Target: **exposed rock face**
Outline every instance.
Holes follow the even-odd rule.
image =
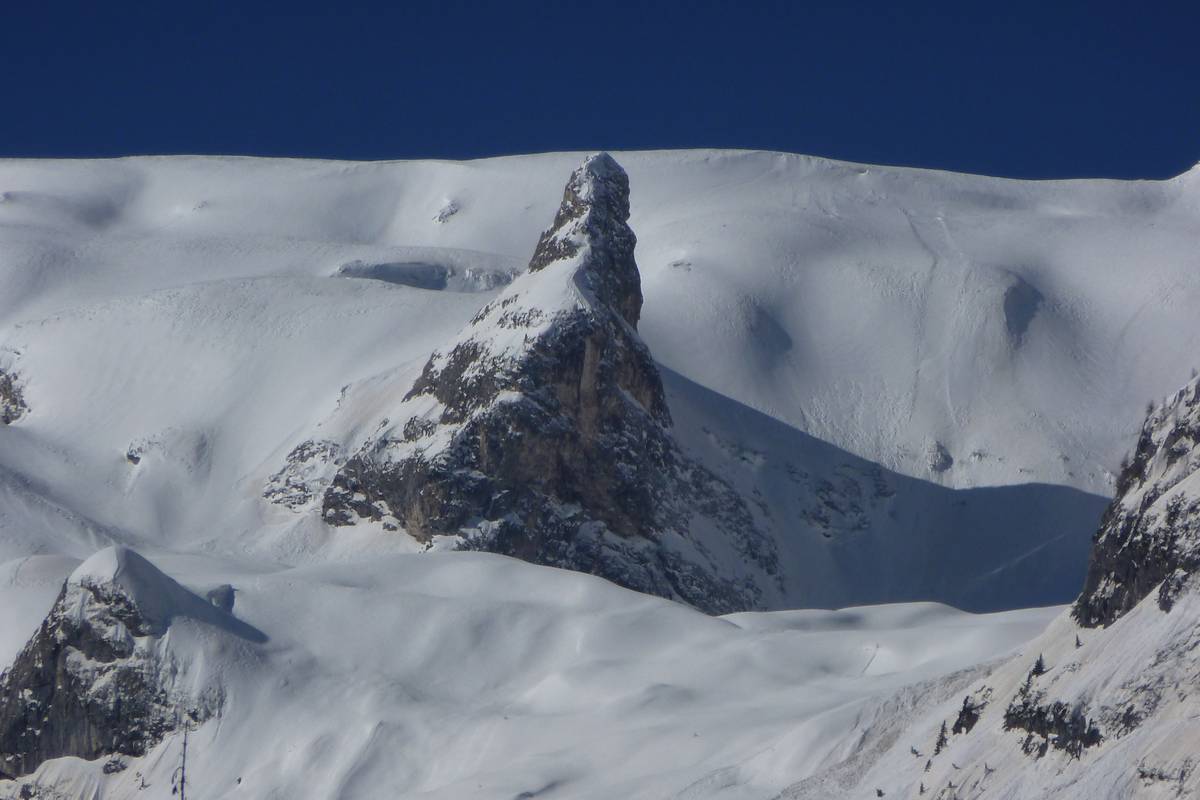
[[[314,486],[319,472],[326,463],[342,463],[338,460],[339,446],[333,442],[308,440],[295,447],[289,454],[283,467],[270,477],[263,496],[275,503],[294,510],[305,506],[313,500]]]
[[[1143,425],[1134,456],[1119,478],[1116,497],[1109,508],[1096,535],[1086,583],[1072,613],[1084,627],[1108,626],[1157,588],[1159,607],[1168,611],[1187,580],[1200,568],[1200,479],[1195,476],[1200,463],[1200,381],[1195,380],[1150,414]]]
[[[0,778],[15,778],[32,772],[45,760],[65,756],[93,759],[113,753],[139,757],[178,725],[182,714],[201,722],[218,709],[221,699],[218,689],[194,697],[175,689],[183,667],[165,645],[164,636],[174,617],[187,616],[238,630],[239,624],[220,610],[191,594],[132,551],[118,547],[106,549],[84,563],[66,582],[48,616],[9,669],[0,676]],[[240,632],[259,639],[247,625]]]
[[[626,222],[630,215],[629,182],[625,171],[606,153],[588,159],[582,167],[574,172],[565,187],[563,199],[552,226],[540,238],[529,266],[530,272],[536,272],[560,261],[568,261],[577,256],[582,248],[588,248],[586,269],[582,273],[587,285],[600,303],[616,310],[631,327],[637,329],[642,303],[640,276],[634,257],[636,237]]]
[[[28,409],[24,399],[23,392],[15,374],[0,369],[0,424],[8,425],[20,418]]]
[[[683,600],[707,611],[724,612],[758,607],[763,584],[778,572],[772,541],[758,530],[753,513],[730,486],[683,455],[670,435],[671,419],[657,367],[636,331],[642,299],[629,216],[628,176],[607,153],[589,157],[571,176],[552,227],[542,235],[527,271],[478,314],[450,347],[432,355],[393,418],[341,464],[323,498],[324,519],[337,526],[367,518],[401,525],[420,540],[439,535],[460,535],[462,547],[510,554],[530,561],[598,574],[631,588]]]

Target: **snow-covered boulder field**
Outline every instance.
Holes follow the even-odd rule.
[[[349,163],[227,158],[144,158],[109,161],[0,161],[0,670],[0,796],[129,798],[168,793],[189,730],[188,795],[274,797],[994,797],[1163,795],[1194,789],[1194,513],[1195,385],[1157,405],[1189,376],[1200,335],[1200,170],[1163,182],[1028,182],[841,163],[771,152],[689,151],[525,156],[470,162]]]

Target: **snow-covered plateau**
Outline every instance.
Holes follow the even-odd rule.
[[[0,671],[0,798],[169,798],[188,732],[187,796],[197,798],[533,798],[1180,797],[1200,792],[1200,463],[1200,321],[1200,167],[1167,181],[1019,181],[744,151],[668,151],[373,163],[201,157],[68,161],[0,160]]]

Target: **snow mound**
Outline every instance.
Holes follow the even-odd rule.
[[[219,597],[208,602],[182,586],[134,550],[124,545],[116,545],[100,550],[77,567],[66,580],[66,596],[70,597],[73,589],[87,590],[95,597],[98,592],[106,599],[112,598],[114,592],[132,604],[151,632],[162,634],[176,617],[184,617],[218,627],[252,640],[265,641],[265,636],[235,618],[223,608]]]

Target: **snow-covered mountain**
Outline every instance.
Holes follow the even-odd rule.
[[[0,704],[1,773],[31,773],[0,791],[129,798],[170,785],[184,719],[196,728],[191,775],[218,796],[685,797],[849,796],[961,785],[938,756],[925,774],[904,742],[925,754],[941,723],[971,720],[974,733],[947,735],[954,763],[1002,793],[1050,791],[1092,758],[1114,775],[1168,730],[1161,716],[1115,748],[1114,709],[1091,696],[1140,672],[1168,682],[1186,667],[1187,616],[1147,607],[1150,589],[1185,610],[1194,555],[1177,533],[1153,535],[1169,475],[1191,473],[1179,394],[1116,480],[1146,405],[1186,377],[1200,334],[1190,311],[1200,300],[1200,171],[1162,182],[1026,182],[846,164],[774,153],[691,151],[598,156],[559,154],[467,162],[346,163],[202,158],[0,162],[0,624],[0,662],[12,665]],[[588,572],[711,612],[910,603],[836,612],[782,611],[711,617],[577,573]],[[1070,602],[1087,578],[1079,620],[1109,628],[1083,630],[1055,608],[973,616],[917,600],[988,612]],[[1112,490],[1119,492],[1088,572],[1090,540]],[[139,704],[113,708],[113,685],[138,686]],[[515,555],[535,566],[491,554],[435,552],[465,547]],[[1049,669],[1030,678],[1032,647]],[[1168,753],[1149,769],[1183,769]],[[1189,520],[1187,502],[1162,514]]]
[[[1195,172],[1167,182],[1023,182],[843,164],[777,153],[701,152],[624,154],[644,303],[638,331],[659,366],[678,441],[691,456],[768,512],[787,579],[759,602],[769,608],[930,599],[983,610],[1070,600],[1081,578],[1088,539],[1145,400],[1184,380],[1195,343],[1187,299],[1196,293]],[[431,352],[446,345],[525,263],[555,215],[563,184],[583,156],[566,153],[465,163],[409,162],[373,164],[202,158],[0,163],[0,264],[7,290],[0,299],[0,366],[29,410],[7,429],[0,460],[5,558],[46,550],[84,558],[107,541],[233,553],[273,564],[420,547],[370,525],[349,534],[260,498],[299,444],[330,439],[364,441],[414,383]],[[345,389],[355,395],[334,436],[322,434]],[[68,521],[39,533],[47,512]]]
[[[636,329],[642,306],[640,276],[634,257],[636,238],[629,227],[629,181],[625,172],[607,153],[590,157],[571,175],[552,227],[540,238],[527,271],[474,316],[461,334],[430,357],[414,383],[363,443],[348,453],[343,441],[304,442],[294,451],[265,494],[301,512],[319,496],[322,521],[338,527],[372,519],[431,545],[435,536],[451,538],[462,548],[504,553],[538,563],[597,574],[629,588],[678,599],[713,614],[760,607],[765,589],[780,585],[780,569],[774,541],[761,530],[746,501],[729,484],[685,455],[670,434],[671,420],[660,375]],[[321,473],[323,461],[325,477],[300,478],[295,471]],[[349,408],[358,395],[350,390],[342,397]],[[336,422],[326,426],[325,436],[335,435]]]
[[[213,671],[203,669],[204,660],[238,655],[237,640],[263,643],[267,637],[230,615],[234,596],[232,586],[218,587],[209,592],[209,603],[189,592],[134,552],[120,546],[102,550],[70,574],[45,621],[0,679],[0,779],[29,774],[47,760],[70,756],[92,759],[123,754],[141,756],[184,721],[202,724],[222,709],[225,691]],[[176,619],[196,620],[204,634],[189,641],[187,626],[174,626],[169,642],[166,635]]]

